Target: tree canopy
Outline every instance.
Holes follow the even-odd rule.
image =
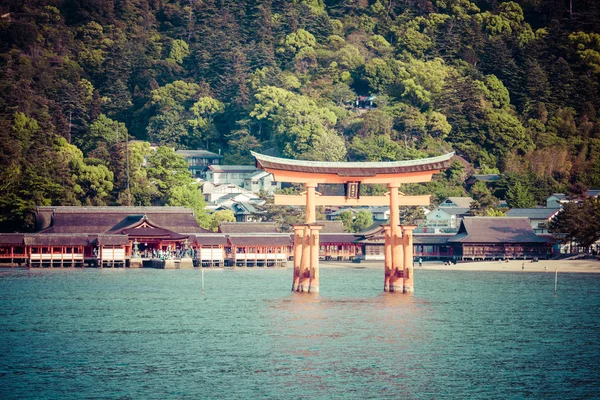
[[[600,187],[600,11],[594,0],[574,1],[572,10],[552,0],[520,1],[454,0],[394,1],[275,1],[271,0],[207,1],[153,0],[27,2],[7,0],[0,7],[0,229],[10,231],[32,226],[31,211],[39,204],[146,204],[195,203],[164,169],[159,161],[146,169],[141,160],[152,156],[147,148],[125,145],[131,138],[173,148],[220,150],[228,164],[250,163],[249,149],[267,150],[283,156],[309,160],[388,161],[436,155],[454,149],[464,164],[480,170],[498,171],[519,181],[522,189],[513,182],[491,196],[509,196],[511,204],[518,205],[538,203],[554,191],[566,192],[572,186]],[[435,197],[466,194],[459,179],[466,174],[454,165],[452,171],[419,188],[407,185],[406,192],[434,193]],[[476,214],[495,209],[494,199],[479,189]],[[357,96],[375,96],[374,107],[357,107]],[[161,149],[158,158],[169,156]]]

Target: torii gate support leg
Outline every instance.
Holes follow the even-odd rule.
[[[318,293],[319,291],[319,232],[323,226],[310,226],[309,229],[311,233],[310,236],[310,270],[309,293]]]
[[[294,270],[292,290],[293,291],[299,290],[299,284],[301,272],[301,268],[303,248],[304,237],[305,229],[305,225],[294,225],[294,262]]]
[[[310,274],[310,230],[308,226],[304,226],[304,232],[301,249],[302,247],[299,275],[299,280],[298,285],[296,290],[299,292],[309,292]]]
[[[413,254],[413,231],[416,226],[403,226],[404,236],[404,289],[404,293],[414,293]]]
[[[399,223],[399,203],[398,199],[400,183],[393,182],[388,184],[390,200],[390,225],[392,252],[392,269],[390,277],[389,288],[389,292],[403,292],[403,282],[404,266],[403,251],[401,229]]]
[[[384,291],[389,293],[390,289],[390,278],[392,273],[393,265],[392,248],[392,244],[391,229],[389,225],[384,226],[385,244],[385,258],[384,265],[385,269],[384,282]]]

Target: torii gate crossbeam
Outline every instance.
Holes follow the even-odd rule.
[[[275,195],[275,204],[284,205],[306,205],[306,224],[294,225],[294,276],[292,290],[302,292],[319,292],[319,231],[323,226],[316,224],[316,205],[390,205],[390,224],[385,226],[385,266],[384,291],[406,293],[412,293],[414,289],[412,258],[412,237],[415,226],[399,225],[399,205],[429,205],[431,196],[406,196],[398,191],[402,183],[414,183],[431,181],[433,175],[450,166],[450,161],[454,153],[450,153],[436,157],[414,160],[391,162],[321,162],[294,160],[268,156],[251,152],[256,159],[258,167],[272,174],[276,181],[298,183],[304,183],[306,190],[301,196]],[[341,184],[346,186],[346,196],[320,196],[316,191],[317,184]],[[359,196],[360,184],[387,184],[389,191],[385,196]]]

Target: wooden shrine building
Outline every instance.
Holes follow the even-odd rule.
[[[551,255],[552,245],[546,238],[535,234],[528,218],[516,217],[465,217],[456,235],[448,239],[448,244],[452,245],[456,254],[460,259],[479,260],[510,259],[546,259]]]

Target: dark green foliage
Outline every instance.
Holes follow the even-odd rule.
[[[0,5],[0,206],[3,229],[21,229],[32,224],[28,212],[41,204],[155,204],[196,202],[188,188],[169,193],[141,163],[148,150],[124,145],[125,137],[151,141],[178,148],[204,148],[222,152],[227,163],[250,163],[250,149],[274,149],[286,156],[316,160],[395,160],[431,156],[455,149],[465,162],[421,187],[406,186],[404,192],[433,193],[437,201],[446,196],[464,194],[465,164],[509,174],[494,194],[520,205],[534,202],[540,205],[549,194],[579,183],[589,188],[600,187],[600,61],[600,9],[594,0],[573,1],[573,12],[558,0],[513,1],[425,0],[413,1],[301,0],[297,1],[249,0],[182,1],[178,0],[66,0],[50,2],[9,0]],[[352,106],[357,95],[377,95],[376,110],[356,110]],[[493,195],[480,192],[477,201],[478,214],[494,208]],[[129,180],[124,172],[129,154]]]
[[[549,230],[562,239],[563,242],[574,241],[583,247],[588,248],[597,241],[600,240],[600,229],[597,228],[600,226],[600,199],[596,198],[589,198],[580,203],[568,203],[562,211],[551,222],[549,226]]]

